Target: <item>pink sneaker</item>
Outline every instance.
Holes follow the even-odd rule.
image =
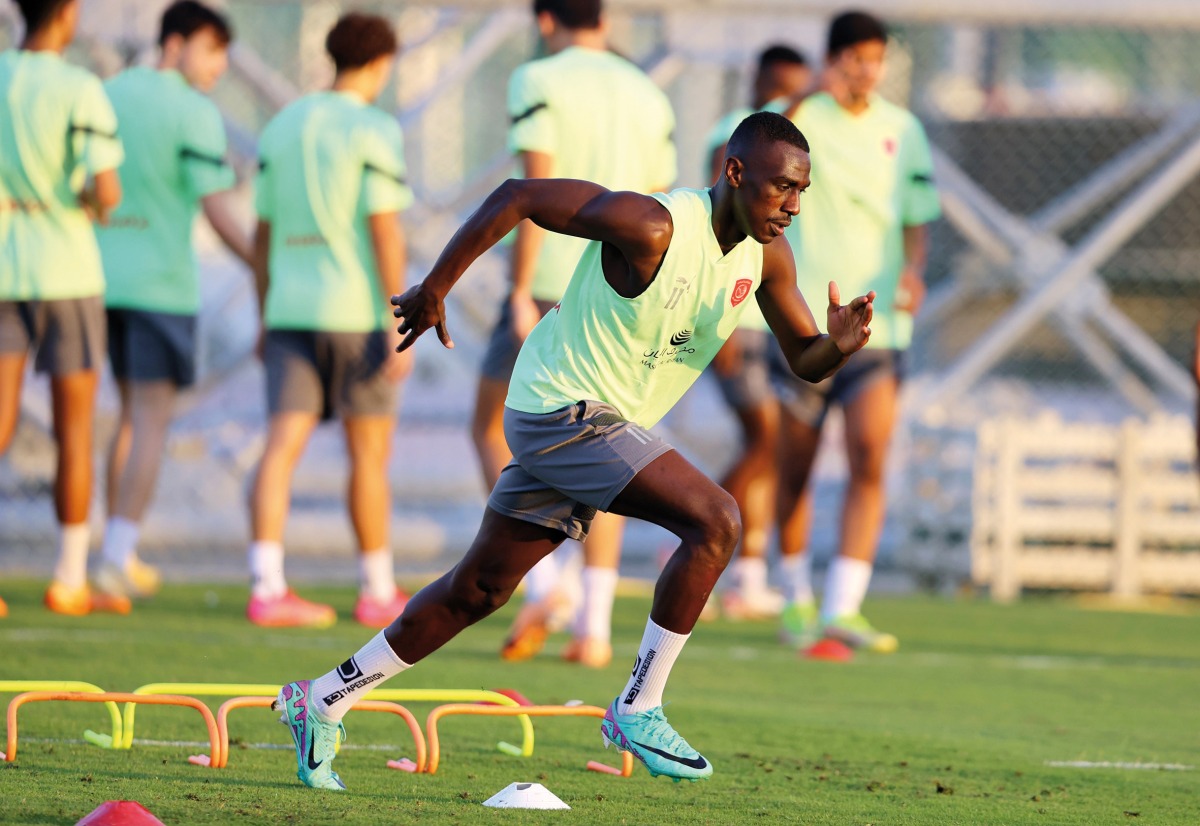
[[[330,606],[304,600],[289,589],[282,597],[268,598],[251,597],[247,609],[247,617],[251,623],[264,627],[289,627],[326,628],[333,626],[336,621],[336,611]]]
[[[360,594],[355,606],[354,613],[355,620],[362,625],[374,628],[385,628],[402,613],[410,597],[398,588],[391,600],[382,601]]]

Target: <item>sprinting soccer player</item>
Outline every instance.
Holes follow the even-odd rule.
[[[78,0],[16,0],[27,30],[20,48],[0,53],[0,454],[9,448],[18,420],[25,364],[30,349],[36,350],[35,368],[50,375],[54,433],[58,451],[54,498],[61,531],[58,560],[44,601],[49,610],[74,616],[96,611],[129,612],[129,600],[91,591],[86,578],[90,536],[88,520],[93,475],[93,423],[98,377],[105,346],[104,277],[91,219],[104,222],[121,197],[117,170],[123,159],[114,111],[97,76],[63,61],[62,54],[75,35],[79,12]]]
[[[811,290],[835,271],[852,292],[872,290],[878,293],[871,343],[849,368],[814,386],[784,377],[779,391],[784,410],[780,458],[779,526],[785,606],[781,631],[790,644],[805,646],[822,634],[852,647],[890,653],[899,645],[893,635],[876,630],[861,614],[885,515],[884,464],[895,421],[904,352],[911,342],[912,320],[923,298],[928,223],[940,215],[928,142],[920,123],[912,114],[873,93],[881,75],[887,39],[885,25],[870,15],[851,11],[834,19],[829,30],[824,91],[802,100],[792,119],[811,141],[815,158],[812,203],[790,230],[801,292]],[[841,518],[840,544],[829,571],[819,617],[813,596],[807,547],[811,514],[810,476],[827,411],[836,403],[844,413],[849,476]]]
[[[751,620],[778,616],[783,606],[781,596],[768,588],[766,555],[776,506],[776,463],[779,433],[779,404],[772,390],[768,366],[770,350],[774,347],[764,315],[753,305],[746,309],[736,330],[712,362],[711,368],[727,404],[733,409],[742,431],[742,451],[720,482],[738,504],[743,520],[743,535],[737,556],[731,565],[732,587],[721,594],[721,612],[730,619]],[[720,178],[727,140],[740,121],[756,110],[783,112],[809,85],[812,72],[803,54],[786,45],[771,45],[760,53],[753,81],[751,107],[734,110],[712,127],[707,140],[711,181]]]
[[[97,233],[107,278],[108,338],[110,360],[121,398],[119,425],[110,449],[107,479],[109,513],[96,585],[113,596],[148,597],[158,591],[159,572],[136,556],[140,524],[153,493],[177,394],[195,381],[196,317],[200,304],[199,280],[190,238],[198,206],[227,247],[249,266],[253,255],[248,237],[238,225],[225,198],[236,179],[226,160],[226,138],[220,112],[206,96],[226,69],[231,28],[223,16],[195,0],[181,0],[168,7],[161,18],[158,66],[129,68],[106,83],[106,88],[118,117],[120,136],[129,156],[122,169],[124,199],[107,226]]]
[[[525,178],[569,178],[593,181],[611,189],[646,193],[665,189],[677,178],[676,153],[671,137],[675,121],[668,97],[636,66],[609,50],[601,0],[534,0],[533,9],[540,37],[548,55],[520,66],[512,75],[508,89],[509,149],[519,155]],[[511,265],[511,288],[483,359],[471,432],[489,491],[512,456],[503,429],[504,402],[518,351],[533,326],[560,299],[587,242],[582,239],[547,233],[528,220],[517,227]],[[617,580],[623,524],[617,516],[598,516],[584,548],[583,592],[571,639],[561,654],[566,660],[597,668],[611,662],[611,613]],[[526,580],[526,600],[501,650],[507,660],[526,660],[541,651],[562,598],[558,555],[547,555]]]
[[[247,614],[257,625],[326,627],[336,620],[333,607],[303,600],[288,588],[283,572],[283,537],[293,470],[317,423],[337,412],[343,420],[350,466],[347,502],[360,550],[360,594],[353,613],[357,622],[381,629],[400,614],[408,597],[396,587],[389,537],[390,495],[387,468],[394,426],[398,382],[411,369],[411,354],[394,354],[395,335],[389,333],[387,297],[403,285],[406,249],[398,213],[413,202],[406,182],[401,129],[395,120],[372,105],[390,77],[398,41],[389,23],[381,17],[351,13],[339,19],[325,42],[337,72],[331,90],[308,95],[285,108],[268,124],[260,141],[260,174],[257,187],[256,276],[264,319],[264,356],[270,419],[266,448],[253,483],[250,503],[253,539],[249,554],[253,585]]]
[[[405,349],[432,326],[445,347],[452,346],[442,302],[470,264],[525,218],[550,231],[588,239],[589,243],[559,305],[535,326],[519,356],[506,403],[505,432],[515,454],[494,488],[475,541],[456,567],[413,597],[402,616],[328,675],[285,685],[276,702],[294,737],[301,781],[330,791],[345,788],[331,766],[343,716],[366,691],[413,665],[504,604],[527,571],[568,537],[582,539],[598,510],[643,519],[668,529],[682,541],[659,578],[650,616],[629,681],[610,706],[601,727],[605,741],[632,752],[653,774],[693,780],[710,777],[713,766],[674,731],[663,714],[662,695],[669,674],[739,537],[740,520],[734,499],[648,429],[678,401],[735,328],[749,298],[756,297],[795,374],[816,381],[838,369],[869,337],[873,295],[840,306],[837,285],[828,284],[828,335],[821,334],[796,285],[793,255],[783,235],[809,183],[808,143],[794,125],[776,113],[757,113],[744,120],[730,139],[723,178],[710,190],[681,189],[653,196],[611,191],[590,182],[563,180],[508,181],[490,195],[454,236],[423,283],[393,299]]]

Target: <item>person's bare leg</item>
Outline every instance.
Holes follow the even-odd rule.
[[[14,436],[20,413],[20,400],[26,360],[26,352],[0,354],[0,456],[6,452]]]
[[[292,475],[318,421],[318,415],[304,412],[282,412],[271,417],[268,428],[267,443],[255,475],[250,496],[251,531],[255,541],[282,542],[285,525],[290,503],[290,490]]]
[[[355,608],[355,620],[372,627],[384,627],[404,609],[407,597],[396,586],[393,553],[389,540],[391,509],[391,499],[388,467],[396,419],[392,415],[347,417],[344,423],[346,442],[351,465],[347,494],[347,503],[359,547],[359,565],[360,595]]]
[[[564,659],[594,668],[606,667],[611,660],[611,619],[616,587],[619,576],[619,566],[625,522],[623,518],[614,514],[597,513],[583,546],[584,564],[582,575],[582,599],[577,611],[572,630],[572,639],[564,649],[562,655]]]
[[[128,461],[133,438],[132,407],[129,395],[129,382],[125,380],[116,380],[120,405],[117,426],[113,434],[109,447],[105,476],[106,492],[105,507],[108,518],[114,516],[120,491],[120,480]]]
[[[58,445],[58,456],[55,486],[55,507],[61,525],[75,525],[87,522],[91,499],[93,476],[93,429],[96,393],[98,385],[98,373],[92,369],[51,378],[51,387],[55,438]]]
[[[508,390],[508,382],[481,375],[479,380],[471,427],[472,440],[478,455],[486,489],[490,491],[495,485],[502,470],[512,458],[503,430],[503,412]]]
[[[811,556],[808,552],[812,512],[811,478],[821,438],[821,428],[812,427],[784,411],[781,420],[781,434],[777,468],[779,473],[776,513],[781,554],[779,571],[785,605],[781,617],[780,640],[788,645],[802,647],[816,641],[818,634],[818,619],[811,574]]]

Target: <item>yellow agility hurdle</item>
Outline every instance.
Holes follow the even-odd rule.
[[[208,731],[211,755],[218,756],[221,748],[217,725],[211,710],[200,701],[192,697],[164,694],[137,695],[132,693],[110,692],[97,693],[54,691],[28,691],[18,695],[9,703],[6,716],[7,728],[7,751],[4,759],[8,762],[15,761],[17,754],[18,732],[18,709],[26,703],[49,701],[135,703],[189,707],[200,711]]]
[[[363,699],[398,702],[461,703],[488,703],[510,708],[522,708],[518,702],[505,694],[494,691],[478,689],[396,689],[382,688],[369,691]],[[210,696],[241,696],[276,697],[282,686],[267,684],[202,683],[163,683],[146,684],[132,691],[134,695],[179,694]],[[522,746],[516,746],[503,741],[497,745],[501,751],[516,756],[532,756],[534,748],[534,730],[528,715],[518,712],[510,716],[517,716],[522,730]],[[121,738],[113,738],[111,748],[130,749],[134,738],[135,705],[130,703],[125,706]],[[91,732],[92,737],[84,736],[91,742],[100,737]]]
[[[80,681],[60,680],[0,680],[0,693],[19,693],[33,691],[75,692],[82,693],[104,693],[104,689],[90,683]],[[119,708],[115,702],[106,700],[105,704],[111,716],[112,735],[98,734],[89,730],[84,736],[91,742],[107,747],[114,743],[120,743],[122,736],[122,720]]]
[[[440,760],[440,743],[437,727],[438,720],[444,717],[455,715],[488,716],[513,716],[522,714],[530,716],[583,716],[603,718],[607,710],[594,706],[563,706],[559,705],[506,707],[469,704],[449,704],[436,707],[430,712],[426,724],[429,754],[426,772],[432,774],[436,773]],[[631,752],[622,752],[623,765],[619,771],[590,760],[587,767],[591,770],[615,774],[625,777],[631,776],[633,768],[633,757]]]

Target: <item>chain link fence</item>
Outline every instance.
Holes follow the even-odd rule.
[[[1174,6],[1171,18],[1150,7],[1124,12],[1072,2],[1030,11],[1025,19],[963,1],[934,12],[895,2],[884,95],[920,116],[933,143],[946,216],[933,226],[927,306],[919,318],[892,469],[894,497],[882,557],[935,583],[968,576],[975,430],[986,418],[1055,409],[1064,418],[1117,422],[1127,416],[1188,412],[1195,392],[1187,371],[1200,296],[1200,65],[1191,59],[1200,13]],[[538,48],[528,4],[479,0],[443,3],[233,0],[227,4],[238,34],[229,72],[214,94],[228,121],[235,158],[246,180],[253,174],[254,137],[279,106],[331,79],[322,40],[333,20],[350,7],[383,13],[396,23],[403,45],[394,80],[380,101],[405,127],[410,176],[419,201],[408,216],[412,279],[420,276],[465,214],[515,167],[505,151],[507,77]],[[205,275],[204,376],[173,431],[162,489],[148,519],[148,547],[243,547],[246,538],[242,487],[256,459],[264,423],[261,371],[250,356],[256,318],[249,278],[199,233]],[[645,68],[668,91],[677,113],[681,185],[704,185],[703,140],[711,123],[746,99],[756,51],[774,42],[792,43],[819,65],[832,4],[729,0],[686,9],[663,0],[613,1],[609,12],[614,47]],[[471,270],[455,297],[457,351],[451,356],[426,342],[406,389],[394,465],[398,552],[430,555],[463,548],[483,497],[466,431],[478,357],[505,278],[505,254],[497,251]],[[0,467],[2,554],[44,548],[52,539],[46,404],[36,382],[27,389],[22,434]],[[289,548],[348,552],[352,540],[340,511],[342,459],[337,431],[325,429],[298,472]],[[105,74],[151,55],[161,1],[92,0],[71,57]],[[684,451],[715,473],[729,460],[737,431],[704,381],[664,424]],[[845,471],[833,448],[821,459],[817,491],[818,525],[812,546],[819,559],[833,550],[836,499]],[[634,530],[627,543],[634,556],[663,542],[663,536]],[[0,44],[13,42],[12,13],[0,18]],[[110,430],[114,403],[108,391],[99,426]]]

